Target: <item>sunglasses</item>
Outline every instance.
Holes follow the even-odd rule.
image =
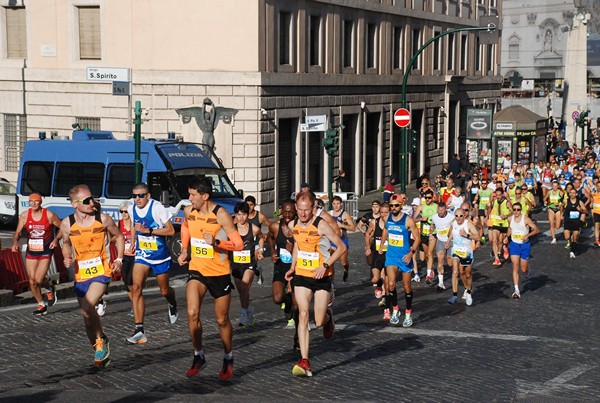
[[[432,197],[425,197],[426,200],[428,200],[432,199]]]
[[[132,194],[132,198],[143,198],[148,194],[146,193],[142,193],[138,194]]]
[[[459,214],[461,215],[457,214],[456,213],[455,217],[460,217],[461,218],[465,216],[461,214]]]
[[[393,208],[398,207],[402,206],[400,205],[402,204],[389,204],[389,206]]]
[[[129,212],[126,210],[120,210],[120,213],[124,214]]]
[[[93,203],[94,199],[93,195],[82,200],[73,200],[74,203],[80,202],[85,205],[89,205],[89,204]]]
[[[523,210],[518,208],[513,208],[513,211],[516,211],[514,212],[519,211],[519,212]]]

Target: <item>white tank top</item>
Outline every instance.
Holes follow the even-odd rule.
[[[465,231],[469,235],[468,220],[465,220],[462,224],[458,224],[455,220],[452,224],[452,253],[460,257],[465,258],[472,255],[473,253],[472,241],[468,238],[464,237],[460,234],[461,229]]]
[[[510,221],[511,235],[511,241],[518,244],[522,244],[530,241],[527,240],[523,241],[523,236],[528,234],[529,231],[524,221],[525,220],[524,216],[521,216],[521,221],[517,222],[515,217],[511,216],[509,220]]]

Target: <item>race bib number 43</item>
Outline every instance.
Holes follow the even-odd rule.
[[[191,237],[191,248],[192,256],[198,258],[213,258],[214,254],[214,250],[213,246],[208,244],[202,239]]]
[[[95,258],[81,261],[78,263],[79,271],[79,275],[82,280],[90,279],[104,274],[104,268],[103,263],[100,257]]]

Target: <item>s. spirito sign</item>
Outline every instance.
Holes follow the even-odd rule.
[[[129,74],[129,70],[126,68],[116,68],[94,67],[88,67],[86,70],[86,79],[89,81],[112,82],[116,81],[119,82],[130,82]]]

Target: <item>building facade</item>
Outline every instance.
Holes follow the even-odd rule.
[[[307,116],[325,115],[329,127],[340,125],[340,149],[334,161],[334,170],[344,169],[354,192],[361,194],[380,188],[388,175],[399,174],[399,129],[393,124],[393,113],[401,104],[401,81],[413,54],[433,36],[455,27],[477,27],[482,16],[501,14],[501,0],[318,0],[306,1],[260,0],[205,2],[182,0],[176,2],[119,0],[1,0],[0,32],[0,134],[4,137],[0,154],[1,174],[16,181],[20,152],[27,138],[37,138],[39,130],[68,136],[73,122],[112,132],[124,139],[129,133],[128,97],[113,96],[111,83],[89,81],[85,74],[88,67],[130,68],[133,100],[142,102],[143,116],[142,136],[165,138],[170,131],[194,141],[203,128],[196,114],[208,101],[218,110],[213,124],[216,154],[222,159],[237,187],[255,196],[265,212],[271,211],[306,180],[317,191],[328,189],[326,155],[321,143],[322,133],[300,131]],[[409,178],[437,169],[453,154],[463,149],[465,110],[470,107],[495,107],[500,95],[499,45],[482,44],[476,32],[460,32],[446,36],[431,44],[416,60],[408,78],[407,106],[411,111],[411,126],[420,134],[417,151],[409,155]]]

